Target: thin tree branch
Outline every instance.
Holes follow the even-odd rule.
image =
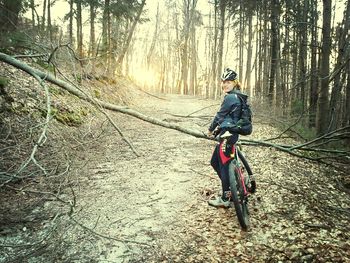
[[[213,104],[200,109],[193,112],[185,116],[185,117],[189,117],[194,114],[203,110],[211,107],[221,105],[217,103],[215,104]]]
[[[281,138],[281,136],[290,130],[296,125],[299,123],[302,118],[304,114],[302,114],[304,113],[300,114],[299,118],[292,124],[279,134],[278,136],[264,140],[265,141],[269,141]]]
[[[299,149],[299,148],[312,144],[325,138],[333,134],[350,128],[350,125],[343,127],[328,133],[321,136],[305,143],[303,144],[296,145],[292,147],[289,148],[289,150]]]
[[[50,95],[47,87],[44,83],[43,80],[47,77],[42,75],[43,79],[41,79],[38,75],[33,72],[29,73],[35,78],[44,89],[46,97],[46,108],[47,106],[46,118],[42,132],[39,138],[33,148],[32,152],[30,156],[21,166],[14,175],[19,175],[28,165],[31,161],[43,171],[47,177],[47,173],[45,169],[39,164],[35,158],[35,155],[39,146],[42,146],[45,142],[47,138],[46,135],[47,130],[49,121],[50,121],[51,108],[51,104]]]

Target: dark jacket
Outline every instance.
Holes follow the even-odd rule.
[[[238,90],[232,90],[226,94],[222,103],[220,109],[216,114],[209,128],[209,131],[214,131],[214,129],[218,126],[223,129],[230,127],[237,123],[240,117],[241,111],[241,101],[237,94],[238,94],[243,97],[247,97],[248,96],[242,93]]]

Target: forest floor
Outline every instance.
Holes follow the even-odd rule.
[[[216,142],[196,138],[178,131],[165,128],[119,113],[108,113],[141,156],[137,158],[129,147],[102,114],[90,118],[75,134],[80,134],[81,141],[75,140],[74,161],[66,178],[58,184],[60,189],[48,194],[41,186],[43,179],[34,180],[24,186],[16,185],[1,188],[1,210],[0,248],[0,262],[350,262],[350,233],[349,229],[350,207],[350,196],[338,188],[337,171],[319,164],[292,156],[272,148],[244,146],[243,150],[257,179],[257,192],[250,197],[251,228],[246,232],[241,230],[233,209],[219,209],[208,206],[207,201],[220,193],[220,182],[210,165],[210,158]],[[153,117],[205,132],[219,105],[218,101],[202,99],[193,96],[163,95],[159,99],[140,92],[130,104],[132,108]],[[248,137],[261,140],[278,135],[279,131],[257,117],[254,120],[254,133]],[[279,141],[286,143],[296,143],[290,138]],[[32,189],[32,191],[9,191],[13,189]]]

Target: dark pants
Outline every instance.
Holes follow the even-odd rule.
[[[214,150],[211,160],[211,165],[214,169],[218,175],[221,181],[222,188],[222,192],[223,198],[225,193],[225,192],[230,190],[229,185],[229,180],[228,167],[230,162],[229,160],[226,164],[222,164],[219,153],[219,149],[220,145],[218,144],[217,144]]]

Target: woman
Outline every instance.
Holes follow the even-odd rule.
[[[221,86],[224,93],[226,94],[221,105],[220,109],[216,114],[208,130],[208,136],[213,136],[213,133],[216,128],[220,128],[220,133],[222,134],[228,130],[234,135],[230,137],[228,144],[232,145],[237,142],[239,136],[238,133],[233,133],[231,128],[237,123],[240,118],[242,103],[238,96],[248,97],[240,92],[241,85],[237,79],[237,73],[227,67],[221,77],[222,82]],[[222,188],[222,196],[220,196],[214,200],[208,200],[209,205],[228,208],[230,205],[229,199],[230,195],[228,171],[228,164],[222,164],[219,154],[219,144],[217,144],[213,153],[211,161],[211,165],[217,173],[221,180]]]

